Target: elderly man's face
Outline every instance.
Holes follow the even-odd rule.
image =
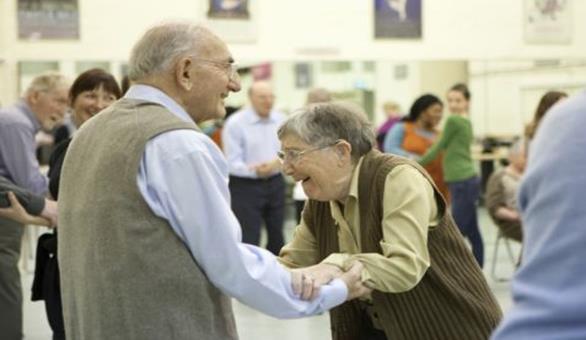
[[[224,99],[228,96],[230,92],[236,92],[240,90],[240,80],[238,74],[232,71],[232,67],[233,59],[225,44],[216,37],[211,37],[205,41],[208,45],[207,48],[192,58],[196,67],[193,68],[195,83],[189,94],[189,97],[185,100],[188,106],[187,110],[197,122],[209,119],[213,119],[222,118],[225,114],[225,108]]]
[[[283,163],[283,169],[286,175],[290,176],[296,181],[301,181],[304,191],[309,198],[320,201],[324,201],[343,200],[347,196],[352,175],[353,168],[347,155],[342,155],[336,151],[337,144],[327,145],[308,145],[295,136],[291,135],[286,135],[281,139],[282,151],[284,156]]]
[[[250,93],[250,100],[253,107],[255,111],[260,117],[265,118],[269,116],[271,111],[274,104],[274,96],[272,88],[268,83],[262,82],[253,84]]]
[[[64,114],[68,107],[68,86],[58,86],[57,88],[47,91],[39,91],[32,93],[28,99],[29,104],[31,109],[36,116],[41,125],[44,130],[48,131],[52,129],[63,120]]]

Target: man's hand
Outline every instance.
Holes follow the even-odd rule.
[[[256,173],[259,177],[264,178],[268,177],[273,173],[273,169],[270,163],[263,163],[258,165],[254,168],[256,172]]]
[[[279,160],[275,158],[275,160],[259,164],[253,168],[256,172],[259,177],[263,178],[268,177],[279,171],[281,168],[281,164]]]
[[[364,268],[364,267],[359,261],[355,261],[351,266],[349,270],[339,277],[344,281],[348,288],[348,301],[357,298],[370,294],[372,291],[372,289],[367,287],[362,283],[361,278],[361,274]]]
[[[58,223],[58,205],[56,201],[49,199],[45,199],[45,206],[43,210],[39,216],[43,217],[51,222],[51,226],[56,227]]]
[[[320,285],[315,284],[315,280],[310,276],[306,274],[300,270],[290,270],[291,276],[293,292],[298,295],[299,295],[301,299],[309,301],[315,299],[319,295],[319,291]]]
[[[27,212],[17,199],[15,194],[9,191],[7,195],[11,205],[9,208],[0,208],[0,216],[10,219],[23,224],[30,224],[37,225],[52,226],[51,221],[45,218],[31,215]]]

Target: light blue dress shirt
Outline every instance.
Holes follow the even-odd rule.
[[[275,160],[280,149],[280,142],[277,135],[278,129],[284,121],[285,117],[282,113],[275,111],[271,111],[268,118],[262,118],[251,108],[246,108],[233,114],[227,119],[222,132],[222,142],[229,168],[230,175],[249,178],[258,178],[258,177],[253,167],[262,163]]]
[[[188,248],[196,261],[211,282],[225,293],[258,310],[275,317],[284,318],[295,318],[321,313],[344,302],[348,293],[346,285],[339,278],[321,288],[320,294],[314,301],[303,301],[293,293],[290,273],[276,261],[276,257],[264,249],[241,243],[241,229],[231,210],[228,186],[228,167],[219,148],[203,133],[190,130],[174,130],[156,136],[147,143],[138,171],[137,181],[140,192],[154,214],[166,220]],[[142,85],[133,85],[125,97],[159,103],[185,122],[194,122],[185,110],[164,93],[153,87]]]
[[[522,263],[512,283],[514,305],[506,315],[493,336],[492,340],[544,340],[556,339],[571,340],[586,339],[586,219],[586,135],[583,130],[586,125],[586,91],[555,105],[541,123],[536,137],[531,145],[528,166],[519,192],[519,202],[522,213],[524,234]]]
[[[15,106],[0,109],[0,176],[7,178],[15,184],[32,192],[38,195],[44,195],[48,190],[48,178],[40,172],[39,164],[36,157],[36,148],[35,135],[41,129],[41,125],[24,100],[20,100]]]

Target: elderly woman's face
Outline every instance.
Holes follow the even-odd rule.
[[[348,193],[353,169],[349,153],[344,142],[328,145],[309,145],[305,143],[297,137],[292,135],[286,135],[281,139],[283,168],[285,174],[292,177],[296,181],[301,181],[304,191],[309,198],[314,200],[323,201],[341,200],[345,199]]]

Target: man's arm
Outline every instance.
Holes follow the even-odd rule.
[[[321,288],[319,296],[314,301],[304,301],[292,291],[292,274],[280,265],[271,253],[261,248],[241,243],[241,229],[230,207],[226,166],[218,150],[206,136],[192,131],[182,130],[159,135],[147,144],[138,175],[138,185],[143,196],[155,214],[169,221],[172,228],[185,243],[199,265],[213,284],[229,295],[252,307],[272,316],[283,318],[299,317],[321,313],[345,301],[348,296],[347,285],[341,280],[335,280]]]
[[[15,124],[9,128],[4,129],[0,135],[0,143],[2,150],[3,161],[13,183],[32,192],[37,195],[44,195],[47,191],[48,179],[40,171],[39,164],[36,158],[36,148],[34,138],[29,131]]]

